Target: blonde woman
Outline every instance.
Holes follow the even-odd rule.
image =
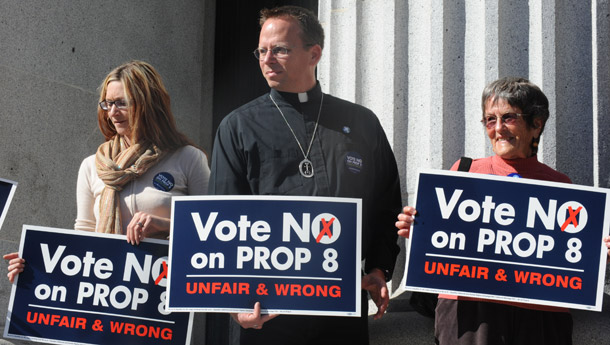
[[[188,138],[177,129],[170,105],[170,98],[157,71],[148,62],[132,61],[117,67],[108,74],[101,86],[97,114],[99,127],[106,140],[93,155],[85,158],[80,167],[77,184],[77,216],[74,229],[126,235],[127,242],[137,245],[144,238],[167,238],[169,234],[171,199],[172,195],[206,195],[210,171],[205,153],[194,146]],[[14,252],[3,257],[9,261],[8,277],[11,282],[23,270],[25,261]]]

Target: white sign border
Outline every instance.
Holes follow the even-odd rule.
[[[171,236],[174,230],[174,213],[176,201],[187,201],[191,200],[198,201],[233,200],[245,200],[254,201],[258,200],[273,201],[299,201],[355,203],[357,208],[356,261],[355,273],[356,291],[361,292],[362,260],[362,199],[358,198],[327,197],[315,196],[294,196],[272,195],[209,195],[207,196],[173,196],[172,199],[170,232],[168,266],[172,268],[173,235]],[[333,311],[317,311],[290,309],[273,309],[261,308],[261,314],[303,315],[318,316],[339,316],[360,317],[362,310],[360,293],[356,293],[356,310],[351,312]],[[169,308],[171,279],[172,270],[169,269],[167,280],[167,297],[166,310],[180,312],[186,311],[195,312],[245,313],[252,313],[254,308],[191,308],[175,307]]]
[[[1,210],[0,211],[0,229],[1,229],[5,219],[8,212],[9,207],[11,203],[17,187],[18,183],[14,181],[9,180],[0,178],[0,182],[11,184],[12,186],[3,209]]]

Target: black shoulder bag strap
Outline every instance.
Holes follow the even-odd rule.
[[[458,171],[461,171],[468,172],[472,163],[472,158],[466,157],[461,157],[460,162],[458,167]]]

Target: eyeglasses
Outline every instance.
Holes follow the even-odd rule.
[[[499,116],[489,115],[484,117],[481,121],[486,127],[488,129],[494,128],[496,125],[498,117],[499,118],[501,119],[501,123],[503,123],[506,125],[514,125],[519,117],[526,116],[529,114],[507,113],[497,117]]]
[[[113,104],[114,105],[115,105],[117,109],[126,109],[130,106],[129,105],[127,101],[123,99],[117,99],[119,100],[111,101],[103,101],[99,102],[99,104],[100,108],[106,111],[110,110]]]
[[[270,53],[276,58],[286,58],[291,50],[290,48],[279,46],[277,46],[269,50],[265,48],[258,48],[253,51],[254,56],[258,60],[264,59],[268,52],[272,52]]]

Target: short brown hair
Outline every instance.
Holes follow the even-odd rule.
[[[289,17],[294,19],[298,22],[302,32],[301,37],[304,44],[309,46],[318,45],[323,49],[324,47],[324,31],[316,15],[311,10],[296,6],[282,6],[277,8],[267,9],[265,8],[260,11],[260,16],[259,23],[261,27],[269,19],[274,18]]]

